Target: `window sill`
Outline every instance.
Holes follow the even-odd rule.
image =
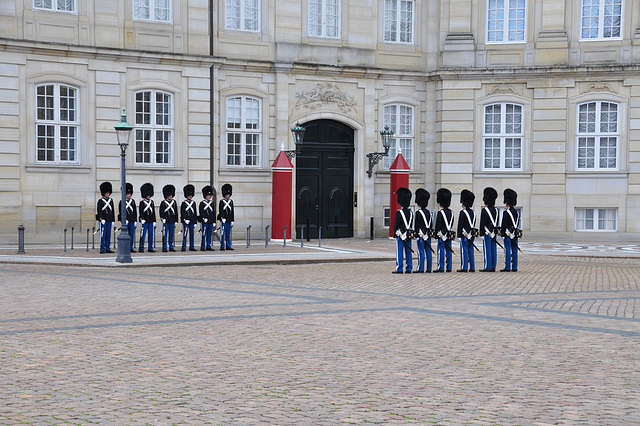
[[[519,170],[514,171],[503,169],[499,170],[489,170],[477,171],[473,173],[474,177],[487,178],[502,178],[506,177],[513,178],[530,178],[533,173],[529,171],[525,171]]]
[[[27,172],[48,173],[68,173],[83,174],[87,174],[91,172],[93,168],[89,166],[75,165],[48,164],[27,164],[25,167]]]
[[[567,172],[566,175],[567,178],[613,178],[611,179],[620,178],[624,178],[628,177],[629,173],[628,171],[608,171],[604,170],[600,171],[592,170],[586,171],[575,171]]]
[[[152,167],[132,166],[134,167],[129,166],[126,170],[127,174],[135,175],[150,174],[160,174],[181,175],[184,173],[184,169],[179,168],[157,167]]]

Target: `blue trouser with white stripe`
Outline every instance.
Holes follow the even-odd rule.
[[[103,224],[101,224],[101,237],[102,235],[100,251],[101,250],[102,251],[110,250],[111,238],[111,234],[113,226],[113,222],[106,222]]]
[[[403,240],[399,237],[396,237],[396,271],[401,272],[406,259],[406,272],[411,272],[413,265],[412,260],[411,243],[411,239]]]
[[[518,266],[518,258],[517,239],[512,239],[509,237],[504,237],[505,257],[505,270],[517,270]]]
[[[430,246],[431,244],[431,239],[424,240],[424,239],[419,237],[416,241],[417,248],[418,252],[418,266],[417,270],[422,272],[425,271],[425,259],[426,257],[427,268],[426,270],[430,272],[432,269],[432,252],[428,249],[427,245]]]
[[[496,269],[497,259],[497,244],[495,240],[488,235],[484,235],[483,238],[484,267],[484,269]]]
[[[446,266],[447,271],[452,271],[452,253],[450,240],[444,241],[442,239],[438,239],[437,247],[438,261],[438,270],[444,271]]]
[[[463,237],[460,238],[461,264],[461,269],[466,270],[470,269],[475,270],[475,263],[473,241],[475,240],[472,238]]]

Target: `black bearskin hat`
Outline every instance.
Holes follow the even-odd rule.
[[[154,193],[154,188],[152,184],[150,183],[146,183],[141,186],[141,194],[142,198],[146,198],[148,196],[153,197]]]
[[[401,207],[408,208],[411,202],[412,193],[411,192],[408,188],[404,187],[401,187],[397,189],[397,202]]]
[[[513,190],[509,188],[508,188],[504,190],[504,203],[505,205],[514,206],[517,204],[517,193]]]
[[[415,193],[415,203],[422,208],[425,208],[428,204],[430,198],[430,194],[426,189],[422,188],[418,188]]]
[[[111,194],[113,191],[111,182],[104,182],[100,184],[100,189],[102,197],[103,196],[107,193]]]
[[[213,189],[211,186],[207,185],[202,188],[203,197],[207,198],[205,197],[208,195],[214,196],[213,195]]]
[[[190,196],[194,196],[195,194],[195,189],[194,185],[190,184],[187,184],[183,189],[185,198],[187,198]]]
[[[475,196],[471,191],[464,189],[463,189],[460,196],[460,203],[467,208],[471,208],[472,207],[475,200]]]
[[[175,186],[170,184],[168,184],[163,187],[163,194],[164,198],[168,198],[171,194],[172,197],[175,197]]]
[[[133,194],[133,185],[130,183],[126,183],[126,194]]]
[[[498,194],[496,190],[492,187],[487,187],[484,189],[483,196],[483,200],[487,206],[491,207],[495,207],[495,202],[498,196]]]
[[[451,202],[451,191],[445,188],[440,188],[437,192],[436,199],[437,203],[444,208],[448,208],[450,206]]]
[[[227,194],[232,195],[232,185],[231,185],[227,183],[222,186],[222,195],[224,198]]]

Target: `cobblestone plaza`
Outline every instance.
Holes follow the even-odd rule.
[[[391,275],[393,260],[331,259],[326,263],[304,262],[284,264],[285,254],[277,261],[168,267],[107,268],[95,266],[0,263],[3,275],[0,323],[0,424],[339,424],[343,423],[424,424],[640,424],[640,342],[640,257],[620,251],[615,255],[546,250],[524,245],[519,272]],[[393,242],[385,240],[378,245],[390,254]],[[238,256],[250,250],[239,248]]]

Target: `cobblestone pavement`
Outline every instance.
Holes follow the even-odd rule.
[[[393,260],[280,265],[276,263],[135,268],[131,269],[2,263],[0,316],[0,424],[297,424],[330,425],[347,423],[420,424],[640,424],[640,257],[550,255],[526,249],[517,273],[470,273],[391,275]]]

